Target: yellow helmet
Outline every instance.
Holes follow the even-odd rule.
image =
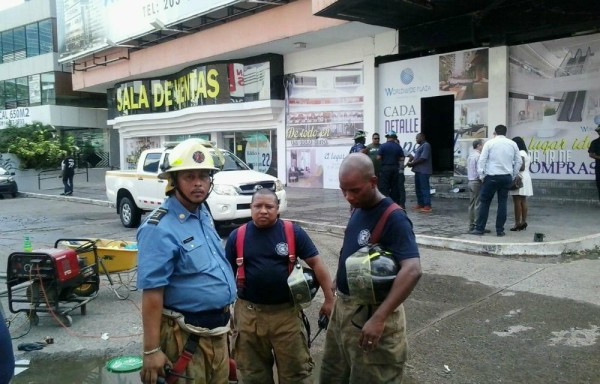
[[[213,171],[221,169],[224,163],[223,157],[220,151],[216,148],[208,141],[196,138],[191,138],[180,143],[166,156],[161,168],[162,172],[157,176],[161,179],[167,179],[171,178],[171,174],[178,171],[202,169]]]

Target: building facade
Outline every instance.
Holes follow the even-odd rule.
[[[58,32],[56,18],[57,10],[55,0],[29,0],[20,5],[0,11],[1,26],[0,33],[0,130],[9,126],[20,126],[37,122],[53,126],[74,136],[79,147],[92,146],[98,156],[94,165],[101,166],[111,166],[110,152],[111,136],[107,124],[106,99],[104,93],[91,93],[73,90],[70,63],[60,65],[57,42]],[[118,136],[113,134],[112,143],[118,149]],[[117,159],[113,159],[112,166],[118,163]]]
[[[577,189],[592,183],[594,162],[585,156],[598,118],[598,90],[597,33],[516,45],[502,44],[414,55],[399,54],[412,38],[392,28],[315,16],[336,1],[272,1],[258,8],[256,2],[210,1],[188,6],[176,15],[172,9],[127,13],[122,2],[106,3],[58,0],[65,3],[104,7],[105,25],[79,45],[72,42],[76,32],[70,34],[70,47],[61,51],[61,61],[74,61],[73,85],[76,90],[107,93],[110,125],[120,133],[120,166],[127,169],[141,149],[191,137],[205,137],[230,150],[259,170],[273,174],[291,185],[303,187],[337,188],[337,169],[352,144],[352,134],[361,128],[370,134],[397,131],[407,152],[414,148],[416,133],[426,131],[438,157],[433,167],[440,173],[462,176],[472,139],[490,137],[496,124],[508,125],[510,137],[522,136],[532,152],[532,174],[535,181]],[[109,25],[115,25],[123,14],[130,15],[126,31],[115,34]],[[220,88],[217,95],[209,83],[211,69],[220,74],[212,79]],[[242,85],[250,89],[260,83],[263,91],[242,93]],[[257,60],[265,66],[268,61],[269,73],[256,70]]]

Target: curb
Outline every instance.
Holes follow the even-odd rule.
[[[512,243],[492,243],[470,240],[447,238],[416,234],[417,245],[492,256],[554,256],[569,253],[578,253],[598,249],[600,242],[600,233],[567,240],[544,242]],[[114,204],[107,201],[87,198],[60,196],[26,192],[20,192],[19,196],[61,201],[70,201],[114,208]],[[329,233],[340,236],[344,235],[345,227],[331,224],[324,224],[290,218],[286,218],[307,229],[319,232]]]

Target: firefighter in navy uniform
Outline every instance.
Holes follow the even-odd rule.
[[[336,276],[337,296],[327,331],[319,383],[337,384],[390,383],[402,383],[403,370],[407,355],[407,350],[404,309],[402,304],[410,294],[421,276],[419,253],[411,223],[402,209],[378,190],[372,162],[365,154],[350,154],[342,162],[339,172],[340,187],[346,199],[355,209],[346,228]],[[380,247],[372,247],[366,251],[364,247],[378,243]]]
[[[212,176],[217,169],[212,155],[199,139],[188,139],[175,147],[168,157],[158,178],[168,180],[166,191],[168,197],[162,206],[153,212],[138,230],[138,288],[143,290],[142,298],[143,342],[143,367],[140,375],[143,383],[156,383],[159,376],[173,379],[169,372],[193,378],[193,382],[219,384],[227,382],[229,371],[229,352],[227,339],[229,330],[230,306],[234,301],[236,290],[234,277],[225,256],[220,237],[216,232],[212,218],[204,203],[212,188]]]
[[[307,337],[299,308],[292,303],[289,292],[296,292],[296,288],[290,284],[290,249],[295,248],[296,256],[304,261],[314,272],[317,281],[324,291],[325,301],[320,310],[321,315],[330,316],[334,300],[331,278],[313,243],[304,230],[295,224],[285,223],[277,218],[279,205],[276,194],[271,189],[260,189],[252,196],[251,209],[252,220],[243,228],[237,229],[229,236],[226,247],[227,258],[235,272],[238,285],[238,297],[234,310],[234,326],[235,332],[234,355],[242,381],[246,384],[273,384],[273,364],[277,365],[279,384],[306,384],[314,382],[312,375],[314,364],[309,351]],[[289,246],[291,236],[296,246]],[[243,278],[239,273],[243,267]],[[289,225],[287,235],[285,225]]]

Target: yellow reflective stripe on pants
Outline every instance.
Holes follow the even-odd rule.
[[[242,299],[238,299],[235,304],[234,317],[234,356],[243,384],[265,384],[274,383],[273,376],[273,366],[276,361],[279,384],[306,384],[313,383],[312,374],[314,363],[309,352],[306,332],[298,311],[291,306],[266,306],[256,305]]]
[[[364,352],[360,347],[358,342],[361,330],[352,324],[352,320],[360,326],[367,321],[367,307],[356,313],[358,306],[350,300],[337,297],[327,331],[322,365],[320,373],[320,383],[337,384],[387,383],[396,384],[402,383],[404,366],[407,356],[406,327],[404,309],[401,304],[387,319],[383,333],[377,347],[372,352]]]

